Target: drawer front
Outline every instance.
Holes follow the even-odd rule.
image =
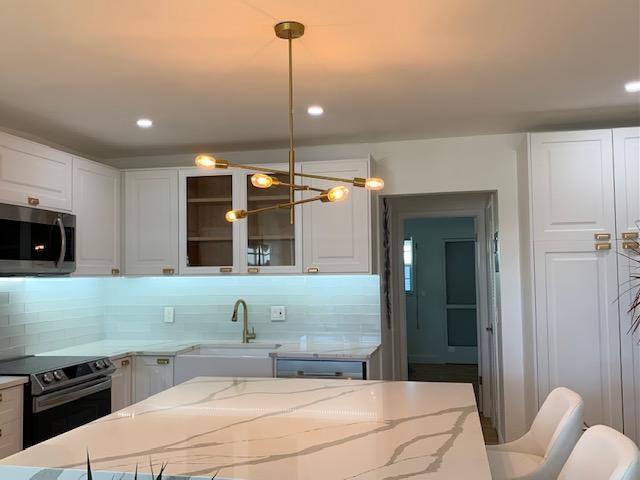
[[[22,449],[22,434],[21,429],[22,427],[20,419],[17,419],[7,423],[0,423],[0,458],[3,458],[18,452]]]
[[[315,360],[277,359],[277,377],[282,378],[306,378],[339,379],[365,379],[365,364],[361,361],[347,361]]]
[[[20,420],[22,408],[22,394],[23,386],[18,386],[8,389],[0,390],[0,425],[16,420]]]

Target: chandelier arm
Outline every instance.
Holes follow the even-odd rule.
[[[363,180],[355,178],[351,179],[313,174],[298,172],[294,172],[294,175],[300,177],[318,179],[337,182],[348,183],[358,187],[363,186],[359,184],[358,180]],[[281,174],[288,175],[291,173],[284,170],[274,169],[266,167],[255,166],[230,163],[229,162],[228,167],[242,169],[264,173]]]
[[[314,197],[297,201],[280,204],[271,205],[271,206],[253,210],[246,211],[246,216],[272,210],[281,209],[291,208],[297,205],[309,203],[317,201],[321,201],[327,197],[326,195],[319,195]]]

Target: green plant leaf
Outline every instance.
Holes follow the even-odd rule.
[[[87,449],[87,480],[93,480],[91,468],[89,454]]]

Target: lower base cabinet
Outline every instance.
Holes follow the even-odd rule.
[[[172,356],[135,356],[134,387],[134,403],[140,402],[151,396],[170,388],[174,385],[174,360]]]
[[[113,364],[116,366],[116,370],[112,375],[111,403],[112,407],[111,411],[115,412],[127,407],[132,404],[133,372],[131,357],[125,357],[127,358],[112,359]]]
[[[22,434],[23,398],[23,385],[0,390],[0,459],[16,453],[22,450],[23,442]]]

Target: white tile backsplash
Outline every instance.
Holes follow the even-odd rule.
[[[379,340],[380,328],[379,280],[377,276],[350,275],[324,276],[156,277],[114,278],[16,278],[0,279],[0,356],[48,351],[103,339],[185,340],[200,339],[240,339],[243,322],[234,323],[230,321],[233,303],[241,297],[249,304],[249,320],[259,339],[284,341],[304,336],[327,336],[348,340]],[[270,322],[270,305],[286,305],[288,318],[283,322]],[[165,306],[175,307],[175,323],[163,323],[163,310]]]

